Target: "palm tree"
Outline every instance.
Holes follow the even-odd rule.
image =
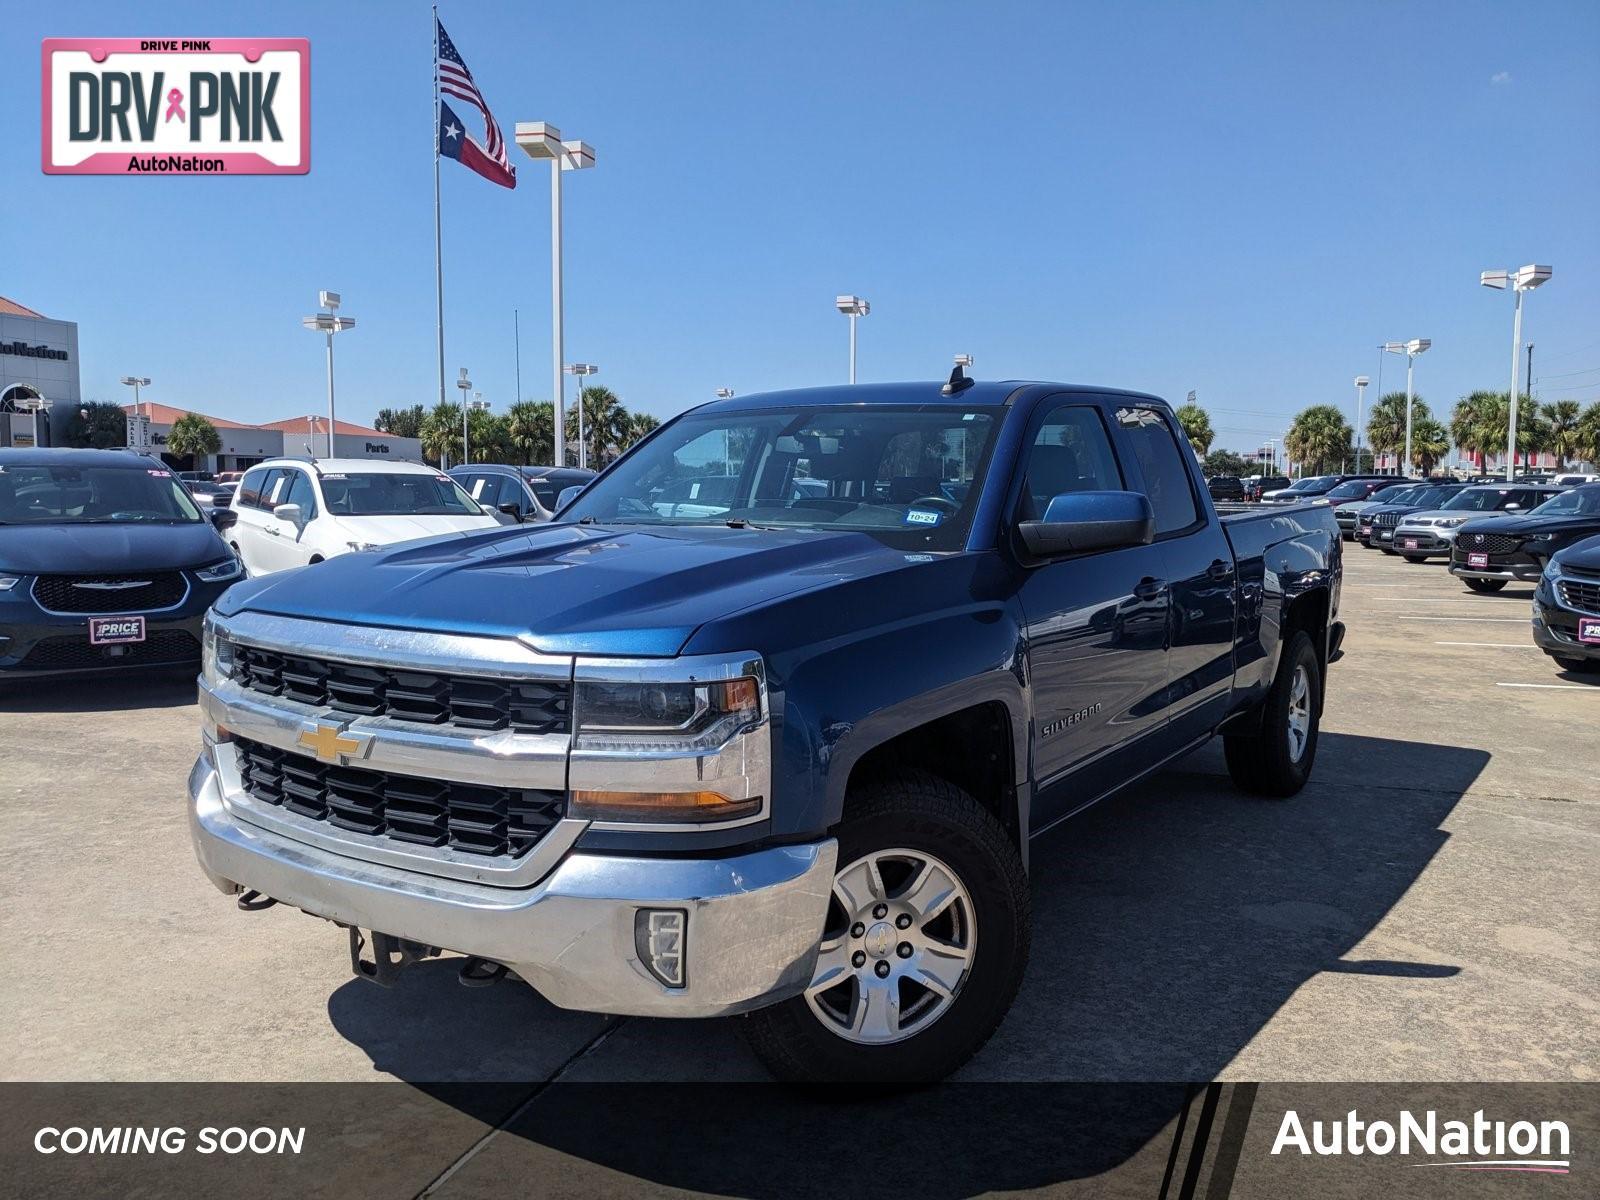
[[[554,405],[550,402],[521,401],[511,406],[506,413],[506,436],[510,451],[521,465],[553,463],[554,448]]]
[[[185,413],[174,422],[168,435],[166,452],[176,457],[192,457],[197,461],[204,456],[218,453],[221,449],[221,439],[215,427],[204,417],[195,413]]]
[[[1584,410],[1578,421],[1576,435],[1574,441],[1574,455],[1595,467],[1600,467],[1600,401],[1597,401]]]
[[[587,448],[588,464],[594,469],[599,470],[611,456],[606,451],[615,449],[619,452],[625,442],[631,418],[616,395],[606,387],[582,388],[578,402],[582,405],[584,438]],[[578,425],[576,407],[567,416],[567,435],[570,442],[576,442]]]
[[[1207,454],[1215,436],[1208,415],[1204,409],[1193,403],[1187,403],[1176,410],[1175,415],[1185,435],[1198,456],[1202,458]]]
[[[1556,467],[1559,472],[1565,468],[1568,459],[1577,453],[1579,426],[1581,409],[1578,400],[1563,400],[1542,405],[1546,434],[1546,447],[1556,456]]]
[[[431,461],[442,466],[448,461],[453,463],[458,461],[460,449],[461,425],[461,410],[458,405],[446,402],[436,405],[423,422],[420,434],[424,456]]]
[[[1503,455],[1508,442],[1509,422],[1509,392],[1480,392],[1473,393],[1466,399],[1472,402],[1476,414],[1476,446],[1486,454]],[[1517,446],[1518,456],[1526,456],[1546,447],[1550,436],[1547,421],[1542,418],[1534,404],[1519,404]]]
[[[472,462],[503,462],[508,456],[508,441],[505,418],[484,409],[473,409],[468,412],[469,457]]]
[[[1404,392],[1390,392],[1374,404],[1368,415],[1367,440],[1374,451],[1395,454],[1403,452],[1406,426],[1406,405]],[[1413,431],[1418,420],[1431,417],[1431,411],[1419,395],[1413,395],[1412,412]]]
[[[1442,423],[1430,416],[1420,421],[1414,419],[1412,443],[1413,460],[1424,477],[1429,476],[1436,465],[1445,459],[1450,449],[1450,433]]]
[[[661,425],[660,419],[651,414],[640,412],[632,412],[630,416],[629,425],[623,449],[629,448],[636,442],[642,439]]]
[[[1301,464],[1303,474],[1321,474],[1338,468],[1350,459],[1352,451],[1352,431],[1337,405],[1314,405],[1299,413],[1285,439],[1285,446],[1292,458]]]
[[[394,409],[386,408],[380,409],[374,420],[374,428],[397,437],[416,438],[420,437],[423,423],[426,418],[426,411],[423,405],[417,404],[406,408]]]

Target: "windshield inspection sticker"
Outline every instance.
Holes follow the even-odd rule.
[[[903,522],[909,525],[916,525],[932,527],[938,525],[942,519],[942,514],[934,510],[920,509],[908,509]]]

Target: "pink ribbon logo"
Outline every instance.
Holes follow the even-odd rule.
[[[186,116],[182,106],[183,94],[180,89],[174,88],[169,91],[168,96],[169,105],[165,114],[164,123],[170,121],[175,116],[181,121],[186,121]]]

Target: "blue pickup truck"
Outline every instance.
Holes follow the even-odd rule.
[[[384,983],[413,961],[454,951],[467,984],[516,975],[560,1007],[671,1018],[745,1014],[751,1044],[777,1076],[801,1080],[928,1080],[955,1070],[995,1031],[1022,982],[1030,944],[1028,849],[1034,836],[1220,734],[1233,778],[1250,793],[1294,795],[1313,769],[1327,665],[1338,655],[1342,544],[1330,508],[1289,506],[1219,517],[1168,404],[1149,395],[1052,383],[974,383],[956,371],[949,382],[788,391],[715,402],[672,419],[586,487],[552,522],[357,554],[231,587],[206,625],[200,693],[205,745],[189,781],[192,838],[205,873],[246,910],[283,902],[346,928],[353,970]]]

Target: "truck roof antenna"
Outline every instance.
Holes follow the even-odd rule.
[[[967,355],[961,355],[957,357],[949,378],[940,391],[945,395],[955,395],[973,386],[975,381],[964,374],[963,367],[971,365],[971,357]]]

